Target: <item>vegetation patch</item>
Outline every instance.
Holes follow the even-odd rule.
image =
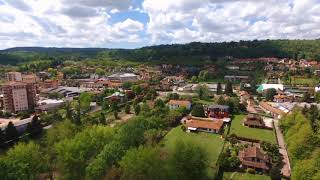
[[[243,125],[243,120],[245,119],[245,115],[235,115],[232,120],[232,126],[231,124],[230,134],[234,134],[240,137],[242,137],[264,141],[276,144],[276,137],[274,131],[265,129],[251,128],[248,127]]]
[[[165,149],[167,149],[169,153],[173,151],[177,140],[181,140],[185,142],[195,143],[198,144],[203,147],[208,154],[208,159],[211,168],[216,168],[216,163],[221,152],[223,145],[223,140],[220,135],[204,133],[188,133],[184,132],[181,128],[181,126],[178,126],[170,131],[165,137],[162,143],[163,143]],[[215,171],[210,170],[212,171],[208,172],[209,176],[213,177]]]

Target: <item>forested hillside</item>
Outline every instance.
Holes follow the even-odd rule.
[[[94,48],[40,48],[42,47],[14,48],[0,51],[0,64],[17,64],[25,61],[38,60],[54,60],[52,59],[67,60],[102,59],[117,60],[144,61],[151,62],[158,62],[179,63],[188,64],[195,61],[200,63],[206,60],[215,60],[222,57],[231,56],[237,58],[275,57],[282,58],[287,57],[297,59],[303,58],[320,60],[320,39],[315,40],[261,40],[233,42],[211,43],[204,43],[196,42],[185,44],[162,45],[145,47],[136,49],[116,49]]]

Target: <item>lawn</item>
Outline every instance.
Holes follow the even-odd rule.
[[[319,81],[315,78],[311,78],[297,77],[291,77],[291,84],[296,85],[301,85],[316,86],[314,85],[318,84]]]
[[[242,123],[246,116],[244,115],[235,115],[232,120],[231,128],[230,130],[230,134],[235,134],[238,136],[242,137],[255,139],[270,142],[276,144],[276,137],[274,131],[265,129],[251,128],[244,126]]]
[[[205,133],[188,133],[184,132],[181,130],[181,126],[178,126],[170,131],[165,137],[162,143],[164,146],[164,148],[171,152],[173,151],[175,144],[176,140],[181,140],[185,141],[192,142],[199,144],[201,146],[207,151],[209,160],[211,162],[210,165],[211,167],[215,167],[220,153],[222,149],[223,145],[223,140],[220,135]],[[216,171],[212,171],[208,172],[209,176],[213,177],[215,172]]]
[[[231,172],[224,172],[223,176],[223,180],[268,180],[272,179],[268,176],[264,175],[252,174],[247,173]]]

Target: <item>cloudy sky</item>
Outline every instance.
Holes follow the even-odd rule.
[[[132,48],[157,44],[184,43],[193,41],[210,42],[231,41],[261,39],[305,39],[320,38],[320,0],[0,0],[0,49],[18,46],[78,47],[85,47]]]

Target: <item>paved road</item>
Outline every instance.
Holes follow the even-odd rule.
[[[280,148],[279,150],[280,152],[283,156],[283,161],[284,165],[281,171],[282,174],[287,177],[290,177],[291,172],[290,163],[288,155],[286,148],[286,147],[283,135],[279,127],[279,125],[278,120],[274,120],[274,122],[277,138],[278,144]]]

